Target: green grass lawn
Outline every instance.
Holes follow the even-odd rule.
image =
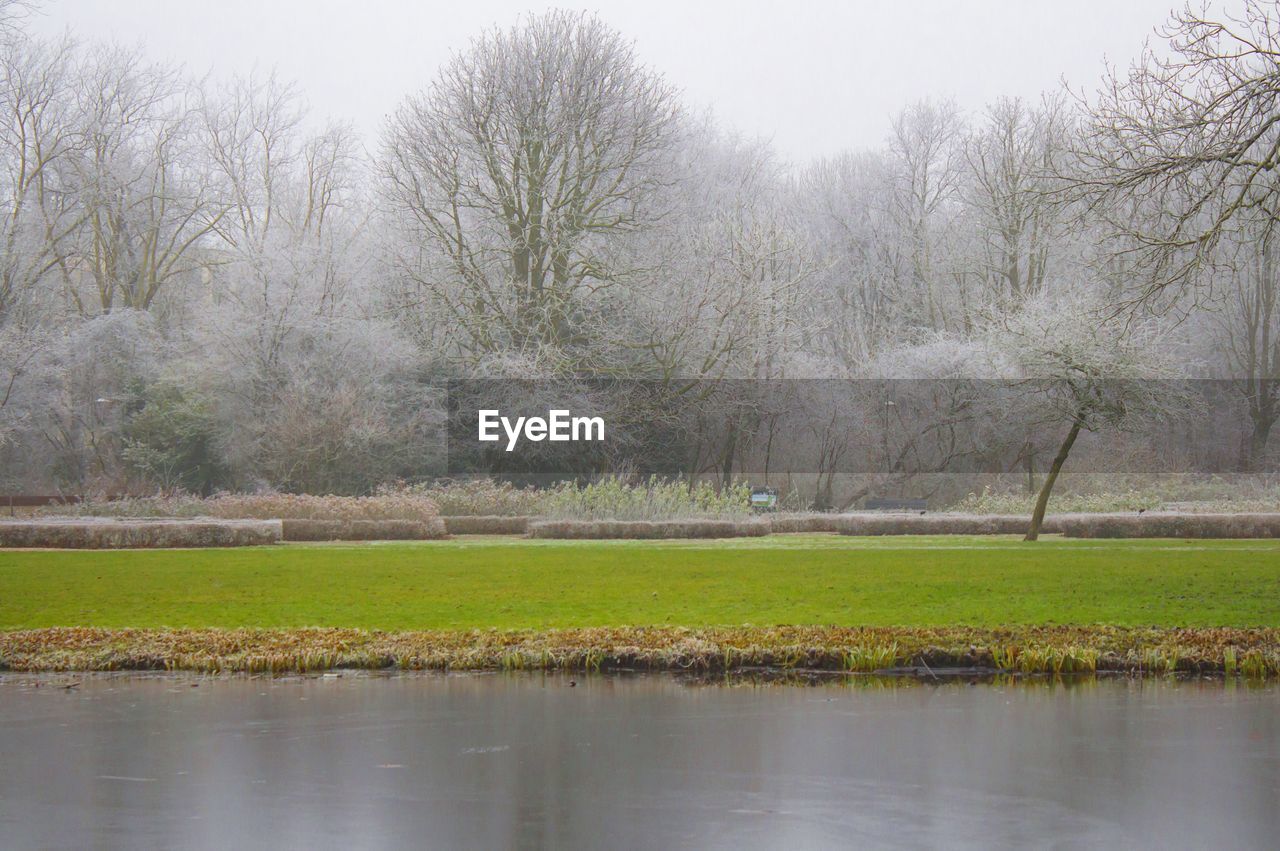
[[[720,542],[570,542],[480,539],[398,544],[280,546],[268,548],[167,551],[0,551],[0,630],[62,626],[145,627],[354,627],[386,630],[619,626],[839,625],[844,626],[977,626],[1102,623],[1123,626],[1280,626],[1280,541],[1042,541],[1033,545],[1002,538],[860,538],[785,536]]]

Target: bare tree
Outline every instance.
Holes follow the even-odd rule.
[[[638,63],[628,42],[593,16],[553,12],[528,18],[518,28],[488,32],[450,62],[430,89],[405,101],[391,121],[383,139],[381,167],[384,195],[404,229],[404,245],[397,254],[398,267],[425,297],[437,301],[456,330],[455,343],[470,358],[507,347],[535,345],[572,346],[582,332],[582,300],[626,276],[613,250],[618,237],[643,228],[656,214],[655,193],[664,183],[664,164],[679,126],[679,110],[671,86]]]
[[[359,166],[355,134],[349,125],[333,122],[315,132],[304,132],[305,111],[296,89],[273,76],[241,78],[219,88],[205,87],[199,112],[206,155],[211,165],[211,179],[227,212],[216,220],[213,231],[220,240],[210,264],[223,270],[235,285],[224,288],[224,296],[254,301],[257,314],[274,313],[273,302],[286,309],[295,300],[299,310],[312,313],[331,311],[341,300],[352,270],[342,270],[342,262],[362,235],[367,211],[358,197]]]
[[[838,507],[878,489],[927,490],[929,478],[1025,468],[1035,490],[1037,457],[1057,457],[1038,495],[1037,529],[1063,466],[1156,449],[1090,437],[1090,431],[1123,430],[1172,407],[1136,378],[1162,372],[1168,322],[1146,310],[1110,317],[1126,295],[1199,310],[1187,324],[1217,330],[1183,345],[1216,346],[1246,404],[1223,405],[1197,435],[1253,432],[1245,453],[1255,467],[1280,416],[1280,312],[1276,311],[1280,49],[1275,2],[1248,0],[1239,22],[1179,12],[1159,45],[1093,98],[1082,132],[1058,102],[998,101],[969,128],[954,103],[928,100],[901,111],[880,148],[792,168],[762,140],[739,137],[682,110],[673,88],[639,61],[630,43],[592,16],[551,11],[481,35],[389,120],[377,156],[367,160],[351,126],[314,122],[298,89],[270,75],[195,84],[178,68],[144,61],[139,51],[30,37],[20,28],[21,2],[0,0],[0,474],[13,481],[121,488],[135,483],[136,455],[153,485],[180,482],[183,451],[147,457],[130,423],[161,420],[187,403],[209,414],[201,435],[240,484],[359,491],[406,472],[427,476],[434,381],[448,374],[569,378],[590,401],[598,377],[652,377],[610,408],[629,435],[575,471],[651,453],[662,468],[731,481],[748,469],[772,477],[808,476],[820,505]],[[934,379],[861,401],[831,387],[733,392],[728,380],[797,378]],[[986,369],[1017,379],[1018,397],[983,397]],[[1234,460],[1202,438],[1204,467]]]
[[[922,101],[907,108],[894,119],[890,147],[896,171],[895,211],[908,248],[908,273],[915,301],[919,305],[916,321],[927,328],[944,329],[945,311],[939,291],[943,260],[941,251],[946,223],[946,211],[959,189],[963,124],[958,110],[953,102]]]
[[[1039,491],[1025,540],[1037,540],[1053,488],[1081,433],[1133,428],[1143,421],[1169,417],[1190,407],[1190,397],[1172,383],[1158,379],[1175,376],[1162,352],[1165,330],[1151,318],[1118,318],[1089,294],[1073,293],[1065,296],[1038,299],[1002,317],[990,332],[992,349],[1008,376],[1016,381],[1021,399],[1013,403],[1027,410],[1027,423],[1034,429],[1066,428]]]
[[[229,207],[229,214],[218,224],[217,233],[230,249],[243,257],[260,254],[279,229],[292,237],[323,230],[327,215],[345,199],[354,152],[350,128],[335,123],[314,136],[303,133],[305,110],[297,87],[270,74],[235,79],[221,86],[206,86],[201,90],[199,114],[207,153],[218,185]]]
[[[1124,74],[1112,70],[1088,108],[1090,115],[1077,154],[1079,161],[1070,183],[1117,236],[1117,250],[1129,255],[1143,276],[1134,298],[1150,300],[1167,289],[1189,283],[1222,238],[1245,216],[1275,223],[1280,215],[1280,120],[1275,94],[1280,85],[1280,7],[1272,0],[1246,0],[1242,16],[1214,19],[1188,5],[1159,32],[1168,51],[1152,47]]]
[[[892,209],[893,173],[888,157],[879,153],[849,153],[813,164],[798,176],[796,188],[816,266],[813,298],[803,305],[813,330],[811,340],[824,346],[846,373],[852,373],[888,345],[911,300],[901,282],[901,270],[905,268],[907,247],[899,236]]]
[[[65,261],[71,251],[70,238],[85,220],[78,204],[72,159],[81,149],[82,138],[74,120],[72,104],[75,43],[66,39],[54,42],[18,40],[5,44],[0,57],[0,108],[4,113],[0,125],[0,180],[3,184],[4,203],[0,210],[0,240],[4,241],[0,258],[0,323],[17,301],[31,297],[46,277]]]
[[[224,426],[235,439],[234,459],[239,466],[266,471],[272,481],[291,488],[349,488],[380,467],[361,451],[388,453],[385,442],[373,447],[380,429],[394,434],[397,422],[386,414],[388,383],[399,368],[401,347],[392,339],[372,344],[386,328],[366,321],[361,302],[368,256],[364,240],[367,209],[358,194],[360,171],[354,134],[346,124],[332,124],[308,133],[306,112],[296,89],[272,76],[239,79],[203,89],[199,114],[212,183],[227,209],[214,228],[216,239],[207,254],[213,294],[200,333],[213,360],[223,366],[212,390],[233,412]]]
[[[967,138],[964,149],[970,177],[962,194],[967,208],[976,216],[982,260],[981,273],[998,302],[1007,304],[1038,293],[1044,288],[1049,269],[1050,254],[1061,235],[1058,231],[1058,213],[1048,193],[1050,176],[1060,169],[1059,161],[1066,144],[1065,119],[1060,100],[1049,99],[1039,108],[1030,107],[1018,98],[1004,98],[990,106],[979,129]]]
[[[201,266],[196,246],[214,228],[223,211],[198,169],[192,110],[187,102],[187,85],[175,71],[145,62],[138,52],[99,46],[85,59],[76,79],[76,113],[80,143],[74,163],[82,225],[74,234],[75,254],[58,263],[67,291],[83,315],[120,308],[148,309],[166,285]]]
[[[1216,330],[1215,337],[1235,390],[1246,406],[1249,419],[1250,435],[1241,453],[1241,467],[1246,470],[1255,468],[1266,451],[1272,429],[1280,418],[1280,258],[1279,236],[1263,225],[1255,239],[1247,232],[1222,242],[1214,265],[1218,303],[1208,317]]]
[[[6,38],[13,39],[24,35],[23,24],[36,6],[35,0],[0,0],[0,38]]]

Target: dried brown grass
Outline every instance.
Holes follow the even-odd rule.
[[[236,630],[197,629],[161,630],[66,628],[0,632],[0,670],[31,671],[187,670],[213,672],[301,672],[340,668],[440,670],[571,669],[727,670],[760,667],[849,671],[869,671],[926,665],[931,669],[984,667],[1023,673],[1086,673],[1108,671],[1148,674],[1195,672],[1262,677],[1280,675],[1280,629],[1173,629],[1060,626],[993,629],[965,628],[869,628],[801,627],[567,629],[541,632],[484,630],[387,633],[348,629]]]

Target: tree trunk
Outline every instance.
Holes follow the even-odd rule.
[[[1039,493],[1031,521],[1030,527],[1024,539],[1026,541],[1036,541],[1041,529],[1052,489],[1061,470],[1081,429],[1081,421],[1076,418],[1052,463]]]
[[[1248,447],[1248,456],[1243,466],[1248,473],[1257,470],[1266,451],[1269,440],[1269,434],[1277,419],[1277,414],[1273,412],[1272,406],[1268,404],[1251,413],[1252,427]]]
[[[1030,494],[1036,493],[1035,476],[1035,452],[1029,440],[1024,446],[1023,450],[1025,454],[1024,462],[1024,466],[1027,476],[1027,493]]]
[[[727,443],[722,457],[721,482],[720,488],[722,490],[731,486],[733,465],[736,448],[737,429],[736,424],[731,424]]]

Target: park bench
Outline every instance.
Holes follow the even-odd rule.
[[[927,500],[922,499],[885,498],[870,497],[865,500],[864,509],[871,511],[911,511],[924,512],[927,508]]]
[[[80,496],[66,495],[6,495],[0,494],[0,509],[7,509],[7,513],[11,516],[15,515],[15,508],[35,508],[56,505],[66,505],[79,503],[82,499]]]

